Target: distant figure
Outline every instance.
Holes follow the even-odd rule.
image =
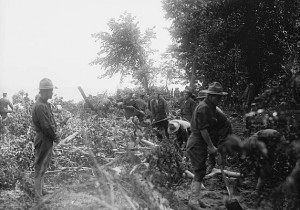
[[[26,93],[24,98],[23,101],[23,105],[25,108],[27,113],[31,113],[31,108],[33,104],[33,101],[28,97],[28,93]]]
[[[244,113],[244,115],[251,111],[251,105],[254,99],[255,89],[255,88],[253,84],[254,83],[250,83],[247,87],[242,95],[241,99],[242,101],[242,106]],[[250,117],[246,117],[245,120],[245,125],[247,130],[250,130]]]
[[[30,98],[28,97],[28,93],[26,93],[24,98],[23,101],[25,106],[29,104],[30,104]]]
[[[183,92],[183,98],[184,98],[180,105],[181,113],[182,118],[187,121],[190,122],[190,121],[192,117],[193,112],[195,109],[197,105],[195,101],[191,98],[192,96],[192,92],[191,88],[188,87],[187,86]]]
[[[34,139],[35,157],[35,162],[34,166],[35,172],[35,181],[34,185],[35,195],[38,200],[46,193],[43,189],[43,185],[44,177],[46,171],[49,165],[51,159],[53,147],[53,142],[58,142],[58,137],[56,131],[57,125],[54,118],[50,104],[47,101],[52,98],[53,94],[53,89],[54,87],[52,81],[49,79],[45,78],[40,81],[39,88],[40,89],[39,96],[32,109],[32,119],[34,130],[36,131],[36,135]]]
[[[12,112],[13,110],[13,106],[9,99],[7,97],[7,93],[3,93],[3,98],[0,99],[0,114],[3,120],[4,119],[7,117],[7,113]],[[8,109],[9,106],[11,110]]]
[[[180,93],[179,88],[175,88],[174,93],[174,97],[176,98],[180,97]]]
[[[144,112],[146,111],[147,105],[146,101],[145,100],[145,96],[144,94],[140,94],[139,98],[135,100],[136,104],[136,105],[139,109],[140,110]]]
[[[291,84],[292,88],[292,92],[293,100],[296,104],[300,104],[300,72],[297,72],[295,75],[293,80]]]
[[[40,95],[41,94],[37,94],[35,97],[35,102],[39,99]]]
[[[136,116],[141,124],[143,121],[144,115],[145,115],[144,111],[140,110],[138,106],[137,105],[135,98],[134,100],[134,95],[131,91],[125,99],[123,99],[123,103],[122,106],[125,111],[126,112],[124,114],[127,121],[130,117],[132,117]]]
[[[154,95],[154,98],[151,100],[150,104],[152,115],[152,123],[153,127],[157,127],[159,130],[160,134],[156,136],[160,139],[164,138],[162,137],[165,136],[167,137],[165,138],[169,138],[169,135],[167,131],[168,129],[168,121],[167,117],[169,114],[169,109],[166,100],[162,97],[160,92],[158,91],[156,91]]]

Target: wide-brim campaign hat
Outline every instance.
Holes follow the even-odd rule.
[[[203,90],[201,91],[207,94],[215,95],[219,95],[223,96],[228,94],[227,92],[223,92],[223,90],[222,85],[218,82],[214,82],[210,84],[209,85],[209,86],[207,90]]]
[[[47,78],[43,78],[40,82],[39,84],[39,88],[40,90],[43,89],[59,89],[55,86],[54,86],[51,80]]]
[[[201,99],[206,98],[207,94],[208,93],[206,93],[201,90],[200,92],[199,90],[198,97],[197,95],[196,99]]]
[[[180,126],[180,123],[175,121],[171,122],[169,122],[168,126],[168,130],[166,131],[170,134],[174,134],[173,133],[177,132]]]
[[[188,93],[192,93],[192,88],[187,86],[186,86],[184,90],[182,91]]]

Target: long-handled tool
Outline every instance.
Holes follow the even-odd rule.
[[[237,199],[233,198],[232,197],[232,193],[231,193],[229,188],[228,186],[228,182],[224,172],[224,164],[221,164],[221,169],[222,177],[224,181],[228,194],[228,199],[226,199],[225,204],[226,209],[229,210],[243,210],[243,209]]]

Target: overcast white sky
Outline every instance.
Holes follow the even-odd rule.
[[[56,91],[58,95],[62,96],[66,99],[73,99],[77,100],[81,99],[80,94],[76,87],[80,84],[86,92],[95,94],[105,89],[114,90],[117,86],[117,79],[109,80],[100,80],[96,78],[99,74],[100,66],[90,66],[89,64],[96,56],[96,54],[99,50],[99,45],[90,35],[102,31],[107,31],[107,23],[110,18],[118,18],[122,13],[126,11],[134,15],[139,22],[141,28],[151,27],[156,26],[157,39],[153,41],[153,48],[163,52],[171,42],[169,32],[164,28],[168,25],[168,21],[164,19],[164,12],[161,4],[161,0],[0,0],[0,93],[7,91],[11,98],[11,95],[22,89],[28,92],[32,98],[38,91],[38,84],[41,79],[45,77],[51,78],[55,85],[59,87]]]

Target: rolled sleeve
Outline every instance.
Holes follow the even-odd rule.
[[[199,109],[197,113],[197,128],[200,130],[198,131],[203,130],[209,128],[210,124],[210,120],[212,116],[211,117],[210,110],[209,111],[208,107],[204,107],[200,109]]]

